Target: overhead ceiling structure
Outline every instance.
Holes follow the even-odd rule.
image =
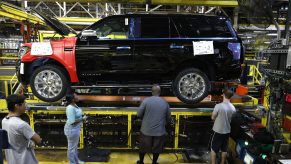
[[[189,5],[208,6],[226,6],[231,7],[238,6],[238,4],[237,0],[62,0],[62,2],[82,2],[89,3],[87,2],[96,3],[123,3],[142,4],[163,5]],[[36,2],[41,2],[39,1],[46,2],[52,2],[52,0],[29,0],[27,1]]]
[[[13,5],[8,4],[10,3],[0,2],[0,16],[11,19],[19,21],[27,21],[34,24],[40,24],[44,25],[45,24],[42,20],[37,17],[33,15],[28,13],[24,10],[23,9]]]
[[[229,8],[231,10],[238,5],[238,0],[171,0],[64,0],[60,1],[44,0],[26,0],[22,1],[16,0],[13,2],[20,4],[25,8],[30,7],[44,12],[56,17],[63,22],[70,25],[88,25],[96,22],[96,18],[99,19],[110,15],[114,15],[130,13],[141,13],[139,12],[148,13],[152,12],[159,13],[191,13],[208,14],[212,14],[219,10],[225,13],[222,9]]]

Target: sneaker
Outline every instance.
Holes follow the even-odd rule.
[[[135,163],[138,164],[145,164],[139,160]]]
[[[84,161],[78,160],[78,164],[85,164],[85,162]]]

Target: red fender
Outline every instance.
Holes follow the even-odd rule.
[[[34,56],[30,54],[30,51],[22,57],[21,61],[24,62],[30,62],[30,63],[40,58],[50,58],[55,60],[62,64],[69,74],[72,83],[79,82],[79,80],[77,74],[76,66],[75,55],[76,42],[77,38],[75,37],[68,37],[66,38],[62,39],[64,40],[51,41],[52,51],[53,49],[53,54],[48,56]],[[33,43],[27,43],[23,45],[31,48],[32,44]],[[65,50],[66,48],[66,52]]]

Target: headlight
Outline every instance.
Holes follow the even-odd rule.
[[[18,56],[19,58],[23,58],[21,57],[26,54],[29,49],[29,47],[22,47],[19,49]]]

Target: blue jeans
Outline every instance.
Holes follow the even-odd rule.
[[[67,156],[70,164],[78,164],[78,147],[80,135],[81,126],[79,125],[74,126],[66,124],[64,128],[64,132],[67,138],[68,144]]]

